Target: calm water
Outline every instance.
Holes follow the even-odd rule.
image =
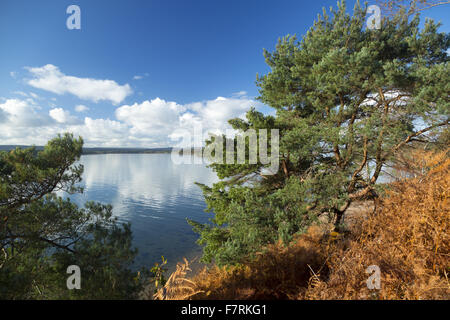
[[[201,222],[207,222],[212,215],[203,211],[206,207],[201,190],[194,182],[198,182],[210,185],[218,180],[215,173],[204,165],[194,164],[184,164],[178,165],[171,162],[171,154],[110,154],[106,155],[92,155],[82,156],[80,162],[84,165],[83,184],[85,189],[83,194],[70,196],[76,203],[81,204],[88,200],[96,201],[113,205],[113,211],[120,221],[131,222],[134,245],[138,248],[139,252],[135,263],[136,267],[143,265],[150,267],[156,262],[160,262],[161,254],[167,258],[170,269],[184,257],[192,258],[201,255],[201,250],[195,242],[198,238],[186,221],[186,217]]]

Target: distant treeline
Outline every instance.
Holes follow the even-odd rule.
[[[82,155],[99,154],[141,154],[162,153],[170,153],[172,150],[172,148],[83,148]],[[31,146],[15,145],[0,145],[0,151],[9,151],[14,149],[18,147],[21,148],[28,148]],[[36,150],[39,151],[43,150],[45,148],[42,146],[35,146]]]
[[[205,148],[203,147],[193,147],[191,148],[188,147],[184,148],[178,148],[178,153],[179,155],[188,154],[190,153],[192,155],[202,156]]]

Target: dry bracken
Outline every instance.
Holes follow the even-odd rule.
[[[449,275],[450,271],[450,254],[449,233],[450,227],[449,202],[450,160],[446,152],[438,154],[416,154],[411,159],[414,172],[413,178],[400,180],[391,184],[374,212],[367,215],[356,216],[350,234],[332,234],[326,226],[313,226],[304,234],[297,237],[288,247],[281,242],[266,247],[255,259],[242,266],[223,268],[216,267],[206,268],[189,279],[185,276],[190,269],[187,261],[177,267],[164,288],[154,296],[158,299],[450,299]],[[368,289],[366,282],[369,276],[365,271],[369,265],[377,265],[381,271],[381,286],[380,290]],[[419,166],[422,174],[417,174]]]

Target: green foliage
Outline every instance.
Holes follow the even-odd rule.
[[[410,18],[402,13],[382,21],[380,30],[365,29],[366,10],[357,3],[353,15],[346,13],[345,1],[340,1],[337,10],[324,11],[300,42],[295,36],[288,36],[279,40],[274,52],[263,51],[266,61],[271,70],[268,74],[256,77],[260,91],[259,100],[275,110],[276,116],[266,116],[253,110],[249,111],[246,121],[239,119],[230,120],[230,124],[239,131],[278,128],[280,132],[280,169],[275,175],[266,175],[263,164],[211,164],[221,180],[211,187],[201,185],[207,202],[207,210],[214,213],[210,223],[204,225],[189,221],[200,234],[199,244],[204,246],[203,260],[207,262],[213,260],[220,265],[238,263],[260,250],[263,245],[282,239],[287,243],[295,233],[303,232],[322,212],[335,213],[335,227],[341,226],[341,219],[346,209],[355,200],[377,196],[377,182],[385,166],[395,158],[395,153],[418,138],[427,139],[429,134],[442,128],[448,128],[450,81],[449,59],[446,52],[450,43],[450,35],[438,32],[439,25],[430,20],[419,30],[419,15]]]
[[[164,287],[165,283],[166,284],[167,280],[165,277],[165,272],[168,270],[164,267],[167,263],[167,259],[165,259],[163,255],[161,258],[162,260],[161,264],[157,263],[155,263],[153,267],[150,270],[152,277],[151,275],[151,280],[155,286],[154,293],[156,293],[159,287]]]
[[[136,297],[141,287],[140,282],[134,280],[135,275],[129,268],[137,252],[131,245],[132,234],[129,225],[120,225],[112,215],[112,206],[91,202],[86,203],[84,208],[80,208],[68,199],[64,199],[56,195],[56,191],[62,190],[73,193],[81,190],[74,185],[81,180],[83,166],[74,164],[80,157],[83,143],[82,138],[74,139],[72,135],[66,134],[49,141],[43,151],[37,152],[34,148],[0,152],[0,298],[5,299],[119,299]],[[69,276],[66,272],[69,265],[78,265],[81,270],[81,290],[67,290],[66,281]]]

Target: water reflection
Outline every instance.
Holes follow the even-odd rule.
[[[164,255],[172,265],[178,261],[184,256],[192,257],[200,254],[200,248],[194,243],[198,237],[187,223],[186,218],[202,222],[206,222],[211,215],[204,212],[205,205],[201,190],[194,182],[198,182],[210,185],[217,180],[216,174],[204,165],[196,164],[176,164],[172,162],[170,154],[110,154],[82,156],[80,162],[84,165],[83,184],[85,190],[83,194],[71,196],[74,201],[81,204],[88,200],[92,200],[112,204],[114,214],[122,221],[131,222],[134,239],[134,245],[140,250],[135,266],[142,265],[150,266]]]

